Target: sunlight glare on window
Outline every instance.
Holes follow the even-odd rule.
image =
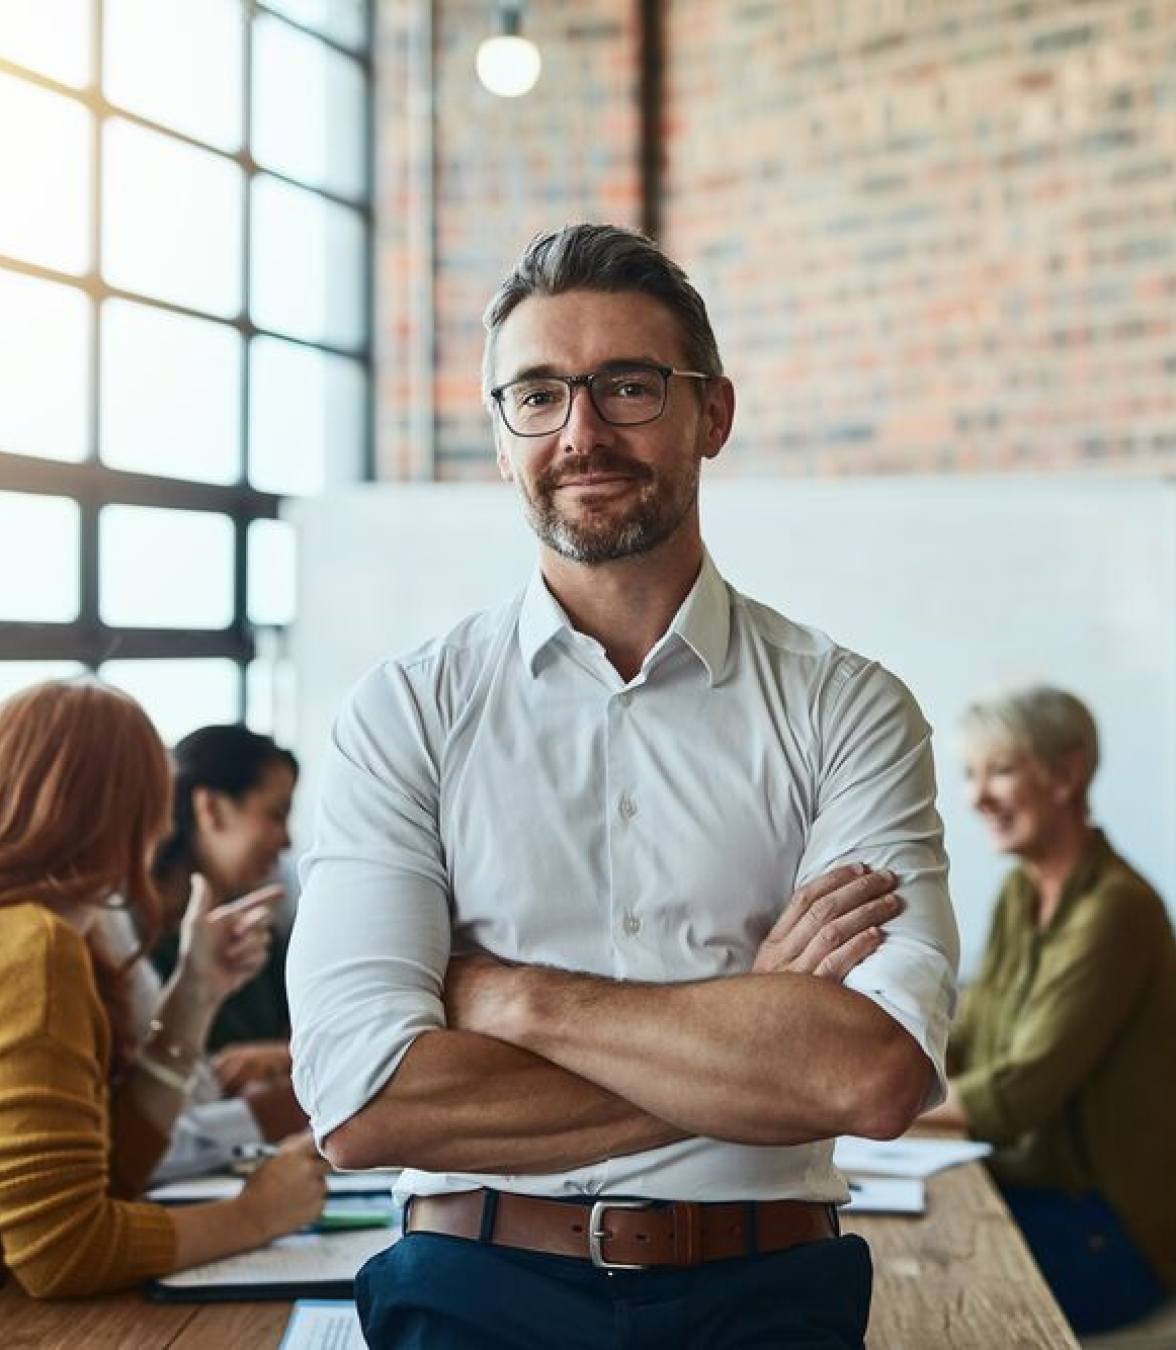
[[[86,458],[90,387],[90,301],[79,289],[0,269],[0,415],[0,451],[75,462]]]
[[[91,265],[90,233],[91,153],[92,118],[87,109],[74,99],[48,91],[5,74],[0,74],[0,184],[3,190],[3,207],[0,211],[0,254],[74,275],[84,274]]]
[[[76,502],[66,498],[0,491],[0,620],[51,623],[64,623],[76,619],[79,608],[79,510]]]
[[[43,681],[68,679],[84,673],[85,668],[80,662],[66,661],[18,661],[0,660],[0,701],[21,690]]]
[[[235,329],[215,321],[189,318],[128,301],[112,300],[104,304],[102,316],[103,351],[101,417],[101,453],[103,461],[115,468],[223,484],[237,481],[241,463],[241,338]]]
[[[102,508],[99,519],[99,603],[102,620],[111,626],[208,629],[221,630],[233,622],[234,534],[232,522],[227,516],[205,512],[113,505]]]
[[[104,92],[112,103],[229,152],[240,147],[243,124],[243,11],[241,0],[105,0]]]
[[[111,285],[227,318],[240,311],[243,190],[242,170],[231,161],[115,118],[104,127],[103,274]]]
[[[360,476],[365,425],[366,379],[360,363],[273,338],[257,337],[250,348],[252,390],[250,403],[249,480],[259,490],[288,495],[314,495],[330,482],[353,481]]]
[[[266,8],[285,15],[297,22],[341,44],[356,50],[362,49],[367,37],[368,13],[368,0],[265,0]]]
[[[296,539],[294,527],[287,522],[276,520],[257,520],[250,525],[247,539],[248,562],[248,586],[247,609],[249,620],[258,626],[285,626],[294,619],[296,607]]]
[[[232,661],[220,658],[109,660],[98,669],[101,678],[130,694],[144,707],[165,743],[171,746],[185,735],[203,725],[231,723],[238,719],[239,685],[238,668]]]
[[[253,180],[251,312],[257,326],[311,341],[321,341],[347,348],[359,348],[367,333],[364,307],[365,229],[360,214],[264,174]]]
[[[262,166],[354,200],[362,197],[365,187],[365,85],[359,64],[277,19],[261,16],[254,23],[252,128],[254,157]]]
[[[91,80],[92,18],[91,0],[0,0],[0,57],[75,88],[84,88]]]

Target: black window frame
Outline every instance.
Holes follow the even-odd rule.
[[[252,522],[277,518],[283,496],[254,489],[248,481],[251,341],[258,336],[270,336],[326,354],[343,356],[362,365],[365,376],[360,482],[374,479],[374,145],[376,0],[367,0],[365,45],[358,51],[254,0],[243,0],[242,144],[230,153],[107,101],[103,91],[102,55],[105,31],[104,0],[92,0],[91,82],[82,90],[0,57],[0,72],[80,103],[93,114],[90,267],[81,277],[0,254],[0,269],[72,287],[90,298],[90,377],[87,457],[79,462],[64,462],[12,452],[0,444],[0,491],[70,498],[79,508],[79,611],[76,619],[64,623],[0,620],[0,661],[77,661],[91,671],[110,659],[228,658],[237,665],[237,714],[246,718],[246,669],[257,654],[255,627],[248,618],[248,532]],[[240,472],[236,483],[223,485],[114,469],[99,460],[101,404],[102,306],[109,299],[123,299],[182,316],[213,320],[241,334]],[[242,307],[232,319],[109,285],[101,275],[103,163],[103,129],[115,117],[237,164],[243,172]],[[361,346],[349,347],[300,338],[256,325],[250,318],[252,183],[261,174],[285,182],[359,214],[364,224],[363,284],[365,335]],[[252,156],[253,24],[262,15],[280,22],[356,62],[365,77],[363,144],[365,179],[362,200],[354,200],[258,164]],[[119,504],[213,512],[229,517],[234,531],[233,621],[223,629],[129,627],[105,624],[99,612],[99,515],[104,506]]]

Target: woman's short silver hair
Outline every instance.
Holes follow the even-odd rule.
[[[1080,753],[1084,769],[1083,791],[1090,785],[1099,764],[1099,746],[1097,726],[1089,708],[1073,694],[1053,686],[1039,685],[1004,691],[973,702],[966,708],[959,722],[960,741],[967,747],[1009,747],[1029,754],[1047,766],[1053,766],[1076,751]]]

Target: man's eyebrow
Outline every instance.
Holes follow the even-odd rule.
[[[636,366],[662,367],[666,363],[648,354],[639,356],[622,356],[608,359],[594,367],[594,372],[599,371],[609,372],[626,369]],[[590,373],[588,372],[569,372],[561,370],[551,363],[539,363],[520,369],[501,383],[506,384],[516,380],[555,377],[575,373]]]

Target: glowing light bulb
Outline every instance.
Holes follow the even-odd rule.
[[[541,71],[541,56],[535,44],[526,38],[515,35],[501,35],[485,39],[479,46],[476,54],[475,67],[479,80],[488,91],[500,97],[518,97],[526,94],[535,86]]]

